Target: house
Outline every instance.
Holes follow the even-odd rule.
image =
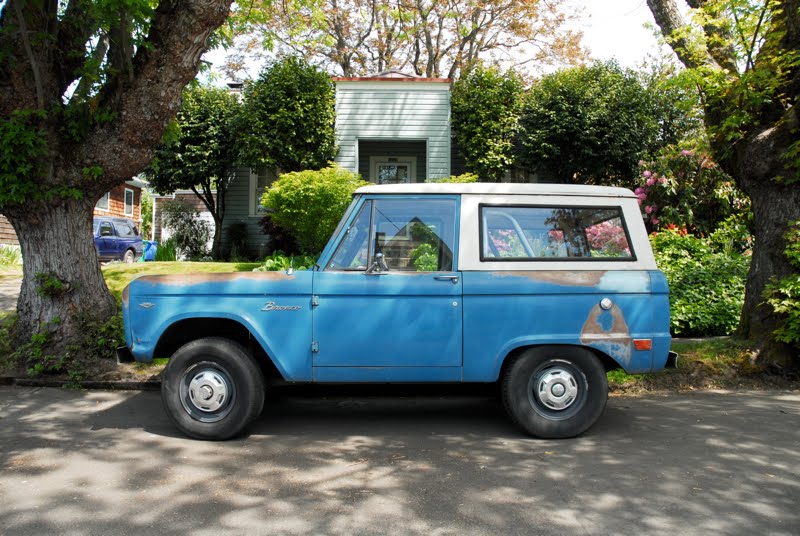
[[[192,190],[177,190],[171,194],[163,195],[153,194],[152,218],[151,235],[143,238],[160,242],[169,237],[169,229],[165,228],[162,223],[162,216],[164,207],[178,200],[182,200],[199,212],[199,218],[207,223],[211,232],[207,246],[210,251],[213,241],[213,231],[215,227],[213,216],[204,203]],[[216,191],[211,192],[216,200]]]
[[[338,153],[334,161],[345,168],[358,173],[365,179],[377,183],[422,182],[428,179],[437,179],[464,172],[464,161],[457,154],[451,141],[450,118],[450,79],[420,77],[393,70],[366,77],[334,77],[336,106],[336,126]],[[277,177],[274,170],[260,172],[243,167],[237,169],[235,178],[229,186],[226,197],[226,210],[223,233],[232,225],[246,225],[249,254],[260,259],[268,252],[269,240],[262,232],[260,222],[265,212],[259,200],[264,191]],[[223,248],[227,237],[223,234]]]
[[[111,216],[129,218],[137,224],[137,228],[141,228],[141,200],[142,190],[147,184],[138,179],[132,179],[106,193],[97,203],[92,214],[96,216]],[[8,220],[0,213],[0,245],[7,245],[18,246],[19,244],[15,231]]]

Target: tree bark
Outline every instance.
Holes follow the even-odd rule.
[[[89,317],[101,322],[112,318],[116,311],[116,302],[109,293],[101,272],[99,260],[92,238],[92,213],[94,202],[87,200],[70,200],[54,206],[43,204],[23,210],[12,210],[4,212],[17,233],[24,261],[22,286],[17,304],[18,319],[15,328],[20,344],[29,342],[32,334],[47,334],[46,348],[49,354],[63,355],[68,345],[80,342],[81,319]],[[47,282],[61,287],[48,291]]]

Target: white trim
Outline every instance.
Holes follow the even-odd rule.
[[[365,186],[355,190],[357,194],[459,194],[486,195],[519,195],[560,196],[567,197],[578,196],[585,197],[636,198],[633,192],[625,188],[582,185],[513,183],[412,183],[410,184],[380,185]],[[554,202],[547,199],[548,203]]]
[[[96,202],[95,209],[104,212],[110,212],[110,194],[111,192],[109,191]],[[100,201],[104,198],[106,199],[106,208],[103,208],[99,206]]]
[[[135,211],[135,192],[133,189],[125,188],[123,198],[123,212],[124,216],[133,218]],[[131,195],[130,213],[128,212],[128,208],[127,197],[129,191]]]

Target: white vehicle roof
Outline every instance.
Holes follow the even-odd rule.
[[[356,190],[355,194],[463,194],[486,195],[522,195],[553,196],[579,196],[625,198],[635,198],[634,192],[624,188],[583,185],[555,184],[483,183],[408,183],[406,184],[376,185],[365,186]]]

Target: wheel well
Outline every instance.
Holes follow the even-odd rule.
[[[274,365],[271,359],[259,343],[245,326],[235,320],[216,318],[192,318],[179,321],[171,325],[161,336],[156,346],[154,353],[154,357],[170,357],[183,345],[199,338],[212,337],[219,337],[228,339],[238,343],[250,352],[261,369],[266,379],[283,377]]]
[[[502,379],[506,370],[513,362],[515,358],[529,349],[533,348],[551,346],[573,346],[577,348],[583,348],[588,350],[596,356],[603,366],[606,372],[621,368],[619,364],[612,358],[608,355],[592,347],[576,345],[552,345],[543,344],[539,345],[529,345],[516,348],[507,355],[504,360],[500,370],[499,379]]]

